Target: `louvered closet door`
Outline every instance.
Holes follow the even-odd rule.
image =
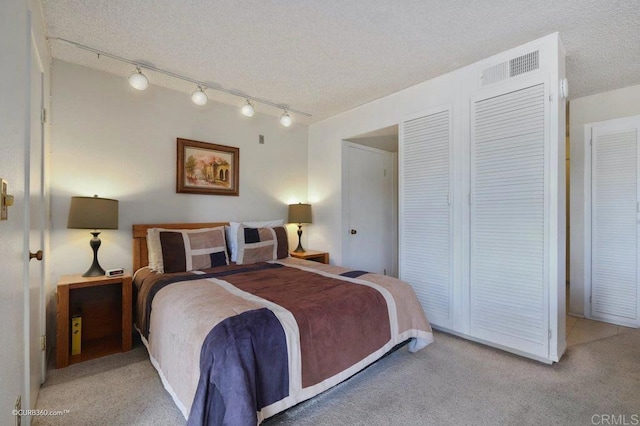
[[[399,231],[400,247],[399,256],[400,278],[410,283],[413,287],[431,323],[438,326],[451,328],[453,324],[452,302],[451,213],[450,199],[452,134],[451,129],[451,111],[448,109],[409,118],[402,123],[400,135],[399,165],[400,171],[400,210]]]
[[[632,128],[627,124],[613,124],[594,127],[592,142],[592,231],[591,317],[625,325],[640,325],[638,318],[638,134],[639,128]]]
[[[545,358],[548,354],[548,282],[545,278],[545,145],[546,138],[545,121],[547,104],[544,83],[504,93],[499,93],[472,101],[470,241],[470,334],[475,337]]]

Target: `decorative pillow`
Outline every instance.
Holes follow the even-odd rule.
[[[287,231],[284,226],[253,228],[242,225],[238,229],[238,245],[237,264],[249,264],[264,261],[279,259],[288,257],[288,244]]]
[[[235,262],[237,261],[238,247],[238,229],[240,225],[244,225],[248,227],[256,228],[267,227],[272,227],[284,225],[284,221],[281,219],[279,220],[260,221],[248,222],[230,222],[228,226],[225,227],[226,231],[227,242],[229,247],[231,257],[231,261]]]
[[[177,230],[156,228],[147,235],[149,254],[150,268],[160,273],[182,272],[209,268],[228,264],[224,227],[187,230]],[[158,245],[160,250],[155,250]],[[156,263],[151,264],[152,260]]]

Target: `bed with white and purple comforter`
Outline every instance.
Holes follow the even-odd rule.
[[[287,257],[282,259],[243,265],[231,264],[193,271],[159,274],[146,267],[139,270],[134,277],[135,309],[136,325],[165,387],[191,425],[214,424],[254,425],[343,381],[380,358],[397,344],[409,340],[409,351],[418,351],[433,341],[431,328],[410,285],[395,278]]]

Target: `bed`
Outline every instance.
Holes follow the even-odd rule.
[[[394,278],[289,257],[286,236],[278,227],[255,229],[241,226],[238,262],[229,262],[226,244],[225,252],[191,251],[186,247],[190,237],[201,242],[206,232],[221,232],[228,223],[133,224],[134,307],[136,327],[164,386],[190,424],[216,424],[253,425],[322,392],[352,376],[380,358],[398,344],[409,341],[408,350],[415,352],[434,342],[431,328],[410,285]],[[177,242],[180,246],[177,257],[182,262],[186,250],[187,261],[174,269],[168,243],[163,246],[164,273],[155,272],[157,258],[150,259],[148,254],[156,252],[156,239],[148,247],[146,235],[162,235],[163,241]],[[273,260],[259,261],[263,253],[273,253]]]

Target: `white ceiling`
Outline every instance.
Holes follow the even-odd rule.
[[[314,0],[296,1],[274,0],[187,0],[42,0],[48,36],[64,38],[124,57],[188,76],[194,79],[286,105],[314,115],[309,119],[293,116],[298,122],[312,123],[559,30],[567,52],[567,72],[570,83],[570,99],[640,83],[640,0],[449,0]],[[55,58],[127,76],[133,67],[53,41],[50,47]],[[148,72],[151,83],[190,93],[195,86]],[[210,98],[241,106],[243,99],[209,92]],[[257,104],[257,111],[279,116],[280,111]]]

